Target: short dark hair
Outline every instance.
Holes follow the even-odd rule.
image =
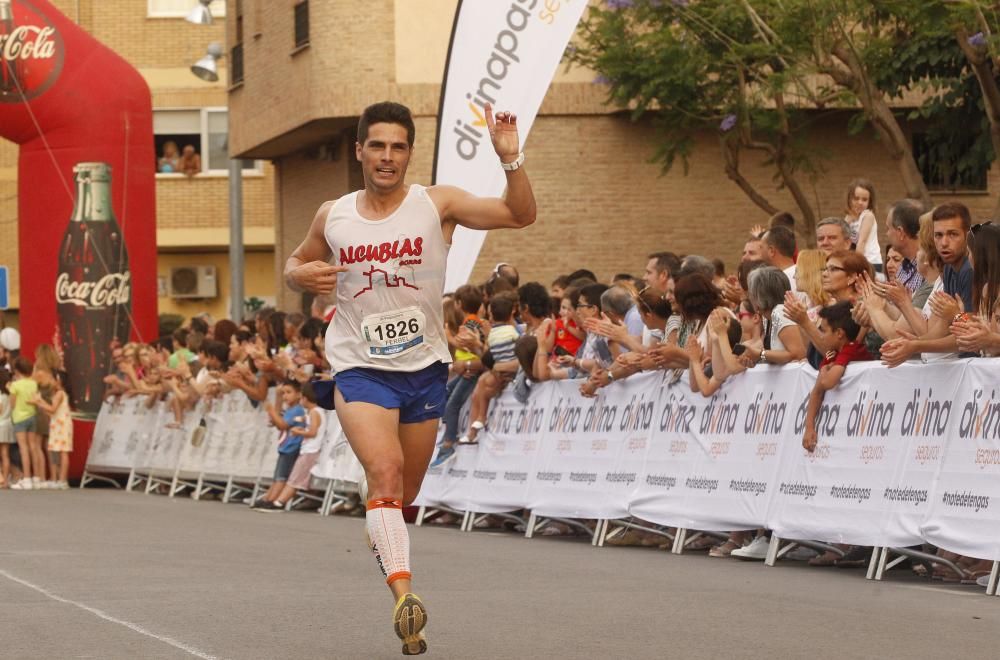
[[[412,114],[409,108],[401,104],[389,101],[371,104],[362,113],[358,123],[357,140],[359,144],[364,145],[367,139],[370,125],[381,123],[400,124],[406,129],[408,145],[412,148],[415,140],[415,126]]]
[[[177,327],[173,332],[171,336],[173,340],[177,342],[181,346],[186,348],[188,335],[189,335],[189,330],[183,327]]]
[[[794,232],[788,228],[783,226],[777,226],[768,230],[764,236],[764,240],[767,245],[774,248],[781,255],[788,258],[793,258],[796,250],[796,238]]]
[[[560,288],[565,289],[569,286],[571,281],[569,277],[565,275],[560,275],[555,278],[552,282],[551,286]]]
[[[657,272],[668,272],[671,276],[675,276],[681,268],[681,259],[675,253],[667,251],[650,253],[646,259],[655,259]]]
[[[513,314],[514,308],[517,303],[517,296],[512,292],[504,292],[494,296],[490,301],[490,311],[493,322],[503,323],[509,322]]]
[[[551,309],[550,296],[547,289],[543,285],[538,282],[529,282],[518,288],[518,299],[520,303],[522,311],[526,309],[536,318],[547,318]]]
[[[313,386],[311,382],[307,382],[302,384],[301,385],[301,393],[304,398],[311,403],[317,403],[317,395]]]
[[[464,284],[454,291],[454,300],[462,311],[466,314],[477,314],[484,301],[484,295],[482,289],[477,285]]]
[[[714,285],[711,278],[701,272],[695,272],[684,276],[678,279],[675,286],[674,297],[680,310],[681,315],[686,321],[699,320],[705,320],[714,309],[723,303],[719,291]]]
[[[781,226],[786,227],[790,229],[794,229],[795,223],[795,218],[791,213],[782,211],[772,216],[769,221],[769,228],[773,228]]]
[[[191,332],[199,332],[204,335],[208,333],[209,327],[208,323],[203,318],[199,317],[192,317],[189,324]]]
[[[586,279],[596,282],[597,278],[595,274],[588,269],[577,269],[567,276],[568,279],[571,283],[577,280]]]
[[[823,307],[818,312],[820,317],[827,321],[832,330],[843,330],[849,341],[856,341],[861,330],[861,326],[852,318],[852,303],[849,301],[841,301],[829,306]]]
[[[323,327],[325,323],[322,319],[314,318],[308,318],[301,326],[298,331],[299,337],[312,340],[324,334],[323,331]]]
[[[537,341],[537,336],[525,334],[518,338],[515,343],[515,355],[521,368],[528,374],[532,374],[534,359],[538,348]]]
[[[224,364],[227,362],[229,355],[229,346],[221,342],[214,340],[205,340],[200,347],[201,352],[210,357],[214,357]]]
[[[295,391],[300,392],[302,391],[302,383],[296,380],[292,379],[287,379],[281,382],[281,386],[288,386],[294,389]]]
[[[31,376],[33,369],[33,364],[30,359],[22,355],[14,359],[13,366],[15,372],[23,376]]]
[[[586,297],[588,303],[596,306],[599,311],[602,310],[601,299],[603,295],[610,287],[601,283],[593,283],[580,288],[574,306],[578,304],[581,297]]]
[[[947,202],[936,207],[932,213],[932,220],[934,221],[955,219],[953,218],[961,218],[964,231],[969,231],[971,227],[971,215],[968,208],[963,204],[959,202]]]
[[[748,260],[740,263],[738,267],[737,274],[738,280],[743,291],[749,291],[749,274],[758,268],[766,267],[768,264],[762,260]]]
[[[903,231],[906,236],[915,239],[918,237],[920,229],[920,216],[924,214],[925,210],[925,206],[921,201],[907,198],[899,201],[892,205],[890,209],[890,222],[892,226]]]

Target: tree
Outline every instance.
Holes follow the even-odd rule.
[[[773,213],[774,205],[742,175],[740,156],[748,151],[762,154],[780,188],[788,189],[805,220],[803,236],[810,245],[816,212],[803,191],[803,181],[814,182],[822,170],[823,158],[804,147],[806,130],[822,113],[837,109],[851,112],[850,131],[871,127],[897,168],[908,196],[931,203],[921,166],[946,181],[959,181],[970,172],[980,172],[1000,150],[1000,91],[994,74],[1000,64],[997,11],[976,0],[727,0],[608,0],[605,8],[591,8],[580,45],[571,58],[596,70],[610,83],[609,100],[631,109],[633,119],[652,115],[663,136],[655,157],[667,172],[679,156],[686,165],[695,133],[719,126],[726,173],[760,209]],[[931,144],[917,164],[907,133],[900,122],[905,118],[923,120]],[[919,107],[903,110],[892,103],[915,89],[926,97]]]

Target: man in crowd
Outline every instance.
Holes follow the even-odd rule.
[[[783,226],[776,226],[767,231],[763,238],[765,248],[764,258],[768,264],[782,270],[788,278],[791,284],[791,292],[796,292],[795,277],[796,266],[794,259],[796,251],[796,239],[793,231]]]
[[[950,333],[950,326],[954,318],[962,309],[972,311],[973,268],[969,259],[967,238],[971,225],[971,216],[967,207],[957,202],[948,202],[937,207],[932,214],[935,248],[945,265],[942,274],[943,290],[933,294],[929,300],[932,315],[928,322],[927,332],[919,337],[907,334],[885,343],[881,349],[882,361],[891,368],[897,366],[916,354],[921,353],[954,354],[958,349],[956,337]]]
[[[895,203],[890,209],[886,219],[888,240],[891,247],[904,257],[895,279],[905,286],[913,294],[923,283],[923,279],[917,269],[917,254],[919,247],[920,216],[924,213],[924,206],[920,201],[911,199],[904,199]]]
[[[842,218],[828,217],[819,222],[816,229],[818,249],[828,256],[834,252],[844,250],[851,250],[850,228]]]
[[[741,262],[756,261],[764,260],[765,249],[763,240],[758,236],[755,235],[746,241],[741,258]]]
[[[457,225],[475,229],[521,228],[533,223],[537,212],[532,188],[524,168],[515,115],[504,111],[495,116],[489,103],[484,108],[488,131],[506,178],[505,198],[479,198],[451,185],[426,187],[403,182],[416,138],[411,110],[399,104],[387,102],[366,107],[359,122],[356,154],[364,175],[365,189],[321,205],[304,240],[287,261],[284,275],[291,288],[322,294],[337,291],[337,310],[327,335],[327,355],[336,376],[335,407],[347,439],[365,470],[368,490],[367,529],[371,546],[396,603],[393,614],[394,631],[403,640],[403,654],[422,654],[427,648],[423,633],[427,617],[423,603],[411,591],[408,533],[401,509],[416,497],[432,454],[445,401],[450,354],[444,331],[442,300],[448,246]]]
[[[649,255],[643,278],[646,285],[657,289],[661,291],[667,291],[669,282],[673,277],[674,273],[678,271],[680,267],[680,260],[675,253],[663,251],[665,252],[657,252]]]

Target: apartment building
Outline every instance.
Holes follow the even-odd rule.
[[[230,276],[229,260],[228,167],[227,57],[220,60],[220,82],[205,82],[192,74],[189,67],[205,54],[210,42],[225,43],[225,3],[218,0],[209,5],[216,19],[211,25],[195,25],[183,19],[198,0],[51,0],[58,9],[138,69],[151,88],[154,113],[154,138],[158,157],[173,143],[181,150],[190,144],[200,157],[202,171],[190,177],[156,161],[148,165],[156,170],[159,313],[189,316],[207,311],[217,318],[228,316]],[[269,303],[274,301],[274,168],[265,160],[243,161],[244,241],[246,246],[245,297]],[[3,322],[15,325],[19,282],[17,242],[5,238],[17,236],[17,145],[0,140],[0,236],[0,264],[10,267],[12,300]]]
[[[280,305],[290,310],[301,305],[297,295],[282,286],[277,271],[303,236],[319,205],[364,185],[353,153],[357,119],[365,105],[390,98],[408,105],[415,114],[417,134],[408,180],[430,183],[440,88],[457,0],[369,0],[363,3],[298,0],[227,0],[227,53],[232,64],[229,93],[232,118],[232,152],[242,157],[272,161],[275,169],[275,285]],[[730,269],[736,266],[749,228],[768,219],[726,176],[716,132],[698,137],[686,170],[679,163],[666,177],[651,159],[657,134],[649,123],[632,123],[626,114],[605,104],[606,87],[596,83],[593,72],[562,67],[551,87],[525,146],[527,170],[533,182],[539,210],[537,224],[523,231],[490,232],[471,278],[481,282],[496,262],[507,261],[520,265],[523,279],[548,280],[579,267],[588,267],[605,279],[620,271],[641,274],[649,252],[661,249],[723,257]],[[870,131],[849,138],[846,113],[829,113],[816,120],[811,140],[826,169],[808,192],[824,216],[844,214],[847,182],[860,175],[874,180],[883,211],[905,191],[897,171]],[[790,195],[776,187],[771,171],[746,155],[743,162],[746,178],[778,205],[795,211]],[[959,197],[980,217],[990,214],[997,176],[995,168]],[[935,198],[954,198],[956,193],[939,191]]]

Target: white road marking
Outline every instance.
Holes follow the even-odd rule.
[[[90,613],[106,621],[123,626],[135,632],[166,644],[203,660],[219,660],[217,657],[169,637],[154,633],[136,624],[116,618],[100,610],[79,602],[68,599],[51,592],[42,587],[15,576],[0,568],[0,576],[33,590],[55,601],[74,606]]]

